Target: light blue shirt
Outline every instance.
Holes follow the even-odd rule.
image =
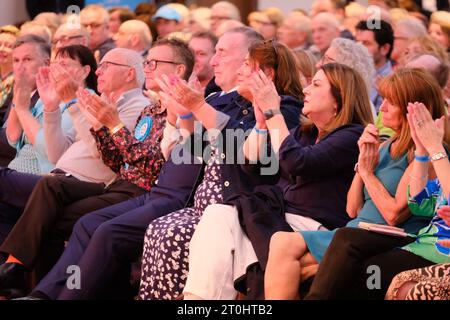
[[[47,155],[43,128],[41,127],[36,136],[34,145],[26,138],[25,133],[22,133],[21,139],[11,146],[16,148],[17,152],[16,156],[7,167],[22,172],[37,174],[48,173],[54,168],[55,164],[49,161]],[[71,118],[68,112],[65,112],[67,108],[67,104],[63,102],[59,105],[62,115],[62,120],[61,124],[64,132],[69,131],[73,126]],[[43,123],[44,106],[42,101],[40,98],[34,106],[31,111],[38,122],[42,125]]]
[[[373,85],[371,89],[370,98],[371,102],[374,104],[377,114],[378,112],[382,102],[382,98],[379,94],[376,87],[376,82],[377,78],[381,77],[383,78],[388,76],[392,74],[393,73],[392,64],[390,60],[388,60],[383,66],[376,71],[375,77]]]

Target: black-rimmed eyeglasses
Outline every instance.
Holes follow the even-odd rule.
[[[151,60],[147,60],[143,62],[143,64],[144,68],[148,67],[149,69],[153,71],[154,70],[157,68],[158,63],[162,63],[177,64],[181,64],[178,62],[162,60],[152,59]]]

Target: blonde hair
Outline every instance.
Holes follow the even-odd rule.
[[[443,32],[450,41],[450,12],[444,11],[437,11],[432,14],[430,19],[430,23],[434,23],[439,25],[441,28]]]
[[[269,7],[261,11],[261,13],[265,14],[272,24],[273,23],[276,27],[280,27],[283,22],[284,18],[283,12],[279,9],[275,7]]]
[[[417,57],[417,54],[430,54],[435,56],[445,63],[449,63],[449,56],[445,50],[438,42],[428,35],[418,36],[410,39],[408,46],[413,43],[417,43],[420,47],[420,51],[416,53],[413,57]],[[404,54],[405,57],[407,57],[407,49]],[[411,60],[405,62],[412,61]]]
[[[408,152],[410,160],[412,159],[414,146],[406,116],[408,104],[414,102],[420,102],[424,104],[430,112],[434,120],[446,114],[444,99],[440,88],[436,79],[427,72],[423,70],[419,69],[402,68],[390,76],[383,79],[379,85],[379,92],[382,97],[388,100],[391,104],[400,108],[402,115],[402,123],[400,131],[395,133],[390,140],[397,142],[395,146],[391,148],[391,153],[393,157],[399,157]],[[449,132],[449,128],[446,123],[446,140],[448,143]]]

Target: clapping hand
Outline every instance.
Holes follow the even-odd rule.
[[[55,89],[60,97],[63,101],[67,102],[75,98],[77,89],[82,86],[81,82],[76,79],[64,69],[61,65],[57,64],[52,64],[50,68],[50,75],[54,85]]]
[[[86,119],[96,131],[106,124],[99,120],[99,116],[97,110],[93,105],[98,103],[98,100],[103,101],[101,98],[94,94],[91,94],[88,90],[80,88],[77,91],[76,95],[78,100],[77,103],[81,111]],[[119,120],[118,124],[121,121]]]
[[[40,98],[43,102],[44,106],[44,112],[53,112],[57,110],[60,103],[61,99],[55,89],[54,83],[51,79],[50,72],[50,68],[46,66],[39,68],[38,73],[36,77],[36,83]]]
[[[433,120],[430,113],[427,109],[424,104],[415,102],[408,105],[408,119],[411,129],[414,141],[418,143],[421,148],[425,149],[430,154],[442,148],[444,132],[445,116],[435,120]]]
[[[260,69],[252,73],[249,80],[248,85],[253,98],[253,104],[258,106],[262,113],[270,109],[279,109],[281,99],[277,92],[275,85],[272,80],[269,79],[263,71]],[[256,111],[255,114],[256,117]]]
[[[358,171],[360,174],[373,173],[379,161],[379,148],[378,129],[374,125],[370,124],[366,126],[366,127],[358,142],[359,149],[360,151],[358,159]]]
[[[13,102],[15,106],[17,111],[29,110],[31,97],[31,87],[24,72],[19,71],[14,74],[15,79],[13,91]]]
[[[157,79],[157,82],[163,92],[172,97],[181,105],[185,108],[190,111],[194,111],[201,107],[204,103],[203,91],[199,82],[198,81],[194,81],[189,84],[185,81],[181,79],[177,76],[173,76],[169,77],[164,74],[161,79]]]

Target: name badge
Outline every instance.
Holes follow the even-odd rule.
[[[150,133],[152,127],[153,121],[153,119],[149,116],[145,116],[145,117],[141,119],[135,129],[135,138],[142,142],[143,141],[145,140]]]

